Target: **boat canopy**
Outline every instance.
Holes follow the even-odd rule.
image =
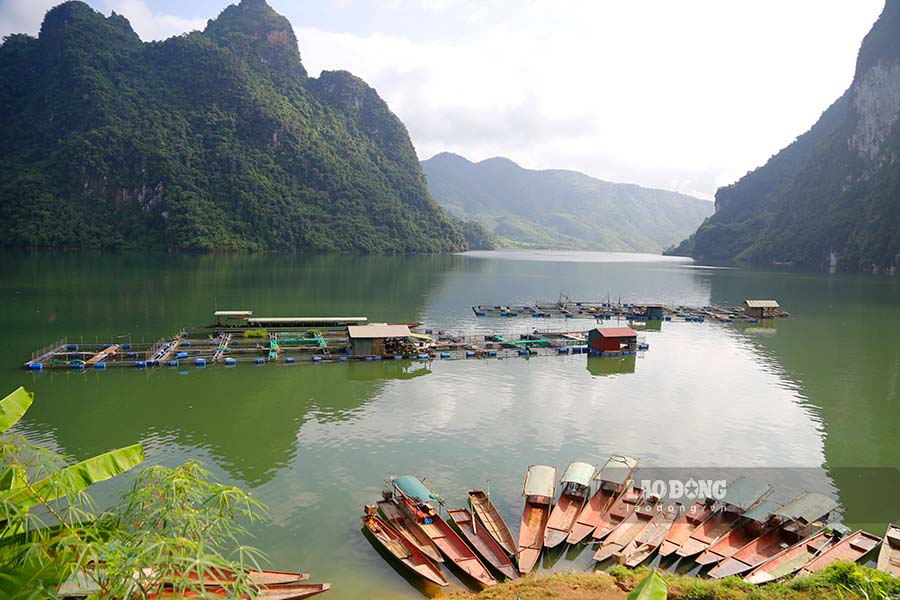
[[[787,520],[796,521],[800,521],[804,523],[811,523],[827,515],[837,507],[838,503],[830,497],[817,493],[808,492],[801,495],[774,512],[774,514]]]
[[[625,484],[631,477],[639,462],[639,459],[618,455],[612,455],[596,475],[595,479],[619,485]]]
[[[583,462],[571,462],[568,466],[561,479],[561,483],[575,483],[584,486],[590,486],[591,480],[596,468],[594,465]]]
[[[766,500],[761,502],[752,508],[745,512],[742,516],[751,519],[760,523],[767,521],[772,514],[781,507],[781,504],[773,501]]]
[[[556,485],[557,471],[555,467],[540,465],[531,465],[528,469],[523,488],[523,496],[529,496],[554,497]]]
[[[441,501],[441,497],[426,486],[416,477],[407,475],[394,478],[393,483],[400,491],[415,502]]]
[[[743,477],[740,477],[727,485],[725,497],[720,500],[724,504],[731,505],[742,510],[746,510],[759,500],[771,492],[773,486]]]

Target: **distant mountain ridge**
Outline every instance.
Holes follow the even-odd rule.
[[[475,163],[459,155],[444,152],[422,162],[431,193],[444,208],[457,217],[478,221],[497,236],[502,244],[508,246],[658,253],[681,240],[713,212],[713,203],[675,192],[644,188],[636,185],[605,182],[576,171],[562,170],[528,170],[505,158],[494,158]]]
[[[900,0],[887,0],[884,10],[861,44],[854,78],[848,90],[827,109],[814,126],[760,167],[734,184],[717,190],[716,211],[693,235],[670,252],[705,260],[740,262],[763,265],[786,263],[805,268],[856,271],[896,271],[900,264]]]
[[[8,36],[0,47],[0,203],[0,245],[16,247],[84,247],[160,249],[196,251],[247,250],[299,250],[369,252],[443,252],[466,248],[461,225],[451,220],[430,195],[407,130],[372,87],[346,71],[324,71],[317,79],[307,76],[290,22],[261,0],[244,0],[226,8],[201,31],[144,44],[122,15],[104,16],[80,1],[65,2],[47,12],[38,38],[22,34]]]

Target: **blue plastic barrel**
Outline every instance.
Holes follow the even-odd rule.
[[[481,311],[483,312],[478,312],[478,316],[482,316],[480,317],[486,316],[486,312],[485,312]]]
[[[199,367],[202,366],[206,366],[206,360],[202,358],[198,358],[194,360],[194,365]]]
[[[78,350],[78,344],[68,344],[67,346],[67,350],[69,351],[73,351]]]
[[[477,354],[473,351],[466,351],[465,356],[468,358],[477,356],[475,355]]]
[[[530,353],[529,352],[528,350],[521,349],[523,350],[518,350],[518,355],[521,356],[526,356]]]
[[[536,312],[534,312],[531,317],[538,318],[542,317],[542,313]]]
[[[382,360],[382,356],[378,355],[375,355],[373,358],[373,360],[378,361]]]
[[[402,360],[404,357],[401,355],[394,355],[394,357],[392,357],[396,360]]]
[[[145,368],[147,365],[148,364],[144,361],[139,361],[135,362],[135,367],[138,368]]]
[[[451,358],[451,353],[447,352],[443,352],[439,354],[442,359]]]
[[[365,356],[364,359],[364,361],[373,361],[374,359],[374,357],[372,356]]]
[[[191,344],[190,340],[183,340],[180,344],[180,345],[185,346],[190,346]]]
[[[93,367],[96,369],[101,370],[105,370],[107,366],[106,363],[102,362],[96,362],[98,363],[94,363]]]
[[[430,355],[426,354],[418,354],[417,357],[419,359],[428,359]]]
[[[81,362],[77,362],[79,363],[72,363],[71,366],[72,369],[77,370],[85,369],[85,364]]]
[[[266,359],[262,357],[258,357],[255,359],[255,363],[259,365],[265,364],[266,363]]]
[[[188,353],[186,352],[179,352],[176,354],[176,358],[180,359],[182,358],[186,358],[188,357]]]
[[[312,358],[312,362],[322,362],[323,358],[320,356],[313,356]]]
[[[285,359],[285,363],[294,363],[296,362],[296,358],[294,357],[286,357]]]
[[[33,363],[29,365],[29,369],[35,371],[39,371],[43,370],[43,365],[40,363]]]
[[[126,343],[122,345],[122,349],[126,350],[130,350],[131,349],[131,345],[130,343]]]
[[[487,353],[489,357],[495,357],[497,356],[497,352],[492,350]]]
[[[232,366],[236,365],[236,359],[229,357],[224,359],[224,364],[228,366]]]
[[[338,362],[346,362],[350,359],[345,356],[338,356]]]
[[[510,312],[509,315],[514,317],[518,316],[518,313],[516,312]]]
[[[138,354],[134,352],[130,352],[126,354],[127,359],[128,358],[135,359],[138,357]]]
[[[565,347],[563,348],[558,348],[558,354],[568,354],[569,352],[569,348]]]
[[[537,355],[538,353],[539,352],[535,349],[529,349],[528,351],[530,355]]]
[[[167,361],[167,365],[170,367],[177,367],[179,366],[179,362],[180,361],[171,359]]]

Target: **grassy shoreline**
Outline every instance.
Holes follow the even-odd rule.
[[[675,600],[882,600],[900,598],[900,580],[877,570],[850,563],[837,563],[819,574],[759,586],[746,583],[737,576],[716,580],[662,573],[668,587],[668,598]],[[628,593],[651,571],[645,567],[635,570],[615,566],[609,572],[599,571],[591,573],[560,573],[544,575],[529,575],[514,581],[509,581],[477,593],[464,593],[450,597],[457,600],[541,600],[555,599],[564,600],[626,600]]]

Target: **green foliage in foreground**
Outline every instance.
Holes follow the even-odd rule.
[[[148,248],[193,251],[305,250],[390,253],[464,251],[464,235],[430,196],[407,130],[370,85],[344,71],[324,71],[319,78],[307,77],[290,23],[261,0],[247,0],[227,8],[201,32],[197,31],[158,42],[143,43],[122,15],[103,16],[82,2],[66,2],[48,11],[37,38],[22,34],[7,36],[0,47],[0,165],[0,245],[17,247]]]
[[[227,597],[256,596],[246,571],[258,567],[259,551],[242,545],[238,538],[247,535],[240,523],[259,518],[265,508],[238,488],[210,482],[208,472],[194,461],[173,469],[155,465],[138,473],[121,503],[97,512],[87,491],[91,485],[126,472],[144,460],[141,445],[123,448],[71,465],[60,455],[7,432],[30,406],[33,396],[21,388],[0,401],[0,596],[4,598],[57,598],[59,585],[68,580],[89,591],[93,598],[146,598],[166,583],[177,597],[188,591],[202,591],[201,578],[230,572],[235,582],[227,590]]]

